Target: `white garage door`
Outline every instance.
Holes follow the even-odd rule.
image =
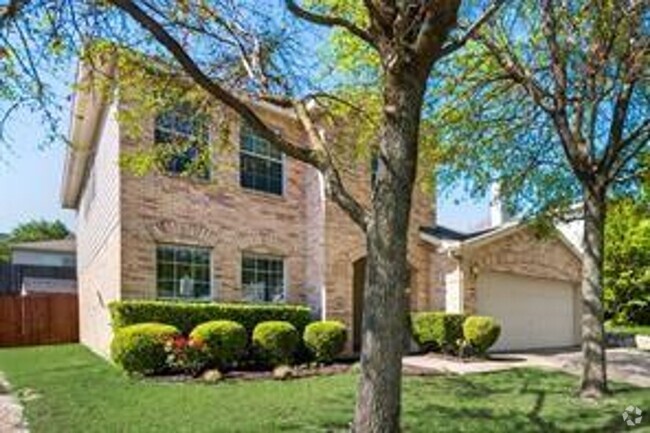
[[[574,292],[571,284],[563,281],[538,279],[503,273],[487,273],[479,276],[477,287],[477,314],[494,316],[501,324],[502,328],[500,337],[492,350],[516,350],[570,346],[576,344],[574,328]]]

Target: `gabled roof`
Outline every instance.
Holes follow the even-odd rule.
[[[76,252],[76,241],[74,237],[64,239],[29,242],[18,243],[10,245],[12,250],[21,250],[45,252],[51,252],[74,253]]]
[[[457,250],[461,248],[473,248],[497,241],[518,231],[525,229],[529,227],[528,221],[519,220],[506,223],[502,225],[484,230],[468,233],[459,232],[442,226],[426,227],[421,227],[420,230],[422,239],[426,241],[445,248],[449,250]],[[582,258],[582,252],[561,231],[556,229],[555,233],[557,237],[574,255],[580,259]]]
[[[472,232],[462,232],[440,225],[434,226],[424,226],[420,228],[421,232],[431,236],[442,241],[444,240],[455,241],[464,241],[493,231],[497,228],[490,228]]]

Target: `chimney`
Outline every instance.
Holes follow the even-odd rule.
[[[490,190],[490,227],[497,227],[502,225],[510,221],[512,217],[508,212],[505,205],[501,199],[501,187],[500,183],[496,182],[491,185]]]

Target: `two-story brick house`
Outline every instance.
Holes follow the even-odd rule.
[[[365,251],[364,235],[326,194],[323,180],[318,171],[275,150],[228,108],[213,109],[203,122],[193,121],[184,105],[162,112],[153,112],[141,119],[143,133],[136,141],[120,123],[120,113],[130,109],[126,96],[116,92],[110,97],[88,85],[81,85],[75,94],[70,133],[71,147],[67,152],[62,190],[62,205],[78,210],[77,250],[81,342],[101,353],[107,352],[111,336],[108,302],[119,299],[197,299],[204,300],[302,303],[310,306],[316,317],[344,320],[352,332],[351,347],[358,346]],[[505,231],[495,228],[495,242],[483,238],[480,248],[489,243],[489,254],[462,244],[472,238],[450,240],[436,227],[431,227],[435,220],[434,197],[415,190],[409,237],[409,259],[412,271],[410,294],[412,310],[444,309],[471,312],[480,307],[481,280],[475,263],[481,263],[482,271],[542,279],[542,291],[563,294],[548,305],[552,311],[556,302],[570,302],[570,309],[562,308],[560,327],[568,328],[561,340],[542,338],[543,345],[574,344],[576,333],[575,283],[579,277],[576,258],[562,239],[542,242],[526,235],[528,229],[523,226]],[[137,175],[120,164],[121,157],[145,143],[154,147],[174,139],[210,143],[212,122],[226,122],[230,146],[218,152],[208,145],[200,151],[208,152],[207,163],[191,176],[179,176],[196,157],[187,151],[167,157],[163,170]],[[294,143],[308,143],[293,112],[260,102],[249,105],[261,118]],[[362,202],[369,196],[370,176],[363,166],[355,176],[345,176],[346,187]],[[493,258],[512,248],[513,241],[524,254],[511,254],[507,263]],[[539,284],[522,296],[526,304],[537,305]],[[78,81],[86,82],[90,70],[81,65]],[[521,328],[513,317],[511,328]]]
[[[109,99],[86,86],[75,95],[70,135],[74,146],[67,152],[62,195],[63,206],[78,209],[78,268],[82,342],[101,352],[105,352],[111,336],[107,304],[115,299],[211,299],[223,301],[285,302],[308,304],[316,316],[340,319],[353,326],[352,290],[355,272],[363,272],[364,240],[362,233],[326,195],[322,177],[315,169],[280,153],[259,137],[230,110],[220,109],[210,115],[228,123],[232,148],[210,156],[221,163],[210,164],[205,175],[178,176],[184,162],[178,158],[170,161],[165,172],[151,172],[141,177],[120,165],[120,157],[148,140],[154,146],[174,135],[191,140],[194,135],[210,133],[209,125],[195,125],[182,108],[162,113],[152,113],[150,118],[142,119],[144,133],[135,144],[118,120],[121,111],[130,108],[118,94]],[[429,245],[418,237],[418,227],[431,223],[432,199],[418,192],[413,213],[411,259],[418,271],[413,280],[413,304],[427,304],[426,288]],[[254,103],[254,110],[282,134],[298,144],[307,141],[292,112],[268,104]],[[363,177],[350,181],[349,188],[361,197],[368,192],[370,180]],[[89,72],[81,67],[80,80]]]

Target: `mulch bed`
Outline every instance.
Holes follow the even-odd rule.
[[[347,363],[333,363],[335,364],[317,366],[301,365],[293,367],[291,379],[305,378],[319,376],[329,376],[337,374],[347,373],[353,368],[353,364]],[[224,379],[254,380],[261,379],[274,379],[273,372],[268,370],[234,370],[232,371],[224,372]]]
[[[348,362],[341,362],[328,365],[299,365],[291,368],[291,376],[283,380],[289,380],[320,376],[328,376],[347,373],[353,369],[353,364]],[[274,377],[273,370],[249,368],[247,369],[232,370],[222,372],[222,380],[242,380],[246,381],[253,380],[281,380]],[[198,382],[204,382],[200,375],[195,377],[187,374],[166,374],[168,375],[148,376],[146,380],[169,383]]]
[[[234,380],[250,381],[257,380],[291,380],[314,377],[338,375],[358,371],[358,363],[351,360],[344,360],[333,364],[325,365],[300,365],[292,367],[292,373],[290,377],[283,379],[275,378],[272,370],[250,368],[246,369],[233,370],[222,372],[222,379],[227,381]],[[187,374],[170,374],[148,377],[147,380],[168,383],[199,382],[204,382],[200,375],[195,377]],[[432,370],[410,366],[403,366],[403,374],[409,376],[425,376],[438,375],[439,373]]]

